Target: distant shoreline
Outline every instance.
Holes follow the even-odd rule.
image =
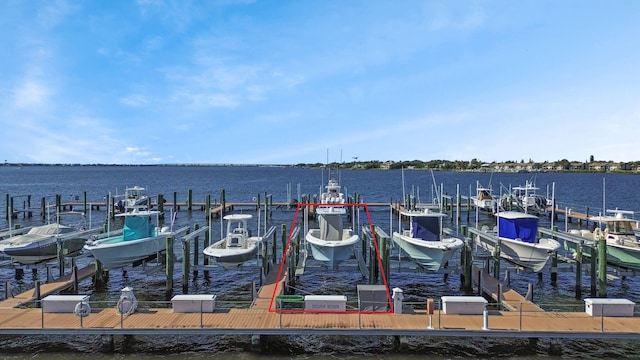
[[[94,164],[66,163],[10,163],[6,162],[0,167],[12,167],[16,168],[27,167],[253,167],[276,168],[340,168],[346,170],[396,170],[419,171],[441,171],[464,172],[499,173],[606,173],[629,174],[640,174],[640,167],[632,166],[634,167],[612,169],[605,167],[598,168],[566,169],[544,169],[539,167],[541,163],[526,163],[531,169],[517,168],[497,169],[490,166],[485,166],[478,168],[461,168],[400,166],[364,166],[367,162],[358,163],[302,164],[228,164],[177,163],[155,164],[104,164],[100,163]]]

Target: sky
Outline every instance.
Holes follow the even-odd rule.
[[[289,164],[343,161],[478,160],[486,162],[519,161],[595,160],[640,161],[640,1],[539,0],[363,1],[142,0],[132,1],[5,0],[0,2],[0,130],[0,159],[12,163],[151,164]]]

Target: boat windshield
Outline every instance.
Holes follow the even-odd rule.
[[[634,231],[633,229],[630,221],[612,221],[607,223],[607,227],[609,231],[609,233],[613,234],[622,235],[634,235]]]
[[[440,226],[438,217],[412,217],[412,237],[416,239],[420,239],[428,241],[439,241]]]

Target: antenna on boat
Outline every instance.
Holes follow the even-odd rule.
[[[435,179],[435,175],[434,174],[433,169],[431,169],[431,172],[433,184],[436,196],[438,206],[441,211],[442,209],[442,201],[441,201],[437,186]]]
[[[170,227],[172,233],[173,231],[173,226],[175,222],[177,214],[177,210],[176,210],[172,208],[173,213],[171,222],[171,226]],[[157,214],[158,218],[160,216],[159,211]]]
[[[406,199],[405,186],[404,171],[404,167],[402,167],[401,169],[402,187],[403,201],[403,205],[406,209]]]
[[[605,188],[606,190],[606,184],[605,177],[603,177],[603,198],[602,211],[603,215],[604,215],[606,207],[605,201],[606,199]]]

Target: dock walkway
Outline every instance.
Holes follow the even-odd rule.
[[[40,285],[40,297],[42,298],[46,296],[66,289],[72,287],[75,281],[81,281],[94,275],[95,271],[95,265],[91,264],[77,271],[77,279],[74,280],[73,273],[65,275],[54,281],[46,283]],[[30,289],[0,302],[0,308],[16,308],[37,299],[37,289]]]
[[[480,269],[474,264],[472,274],[474,284],[478,284],[478,276],[480,276],[480,282],[483,293],[489,296],[496,302],[501,304],[504,309],[517,312],[521,311],[529,313],[532,312],[543,312],[544,310],[514,290],[509,288],[508,286],[499,286],[500,282],[485,271]]]

